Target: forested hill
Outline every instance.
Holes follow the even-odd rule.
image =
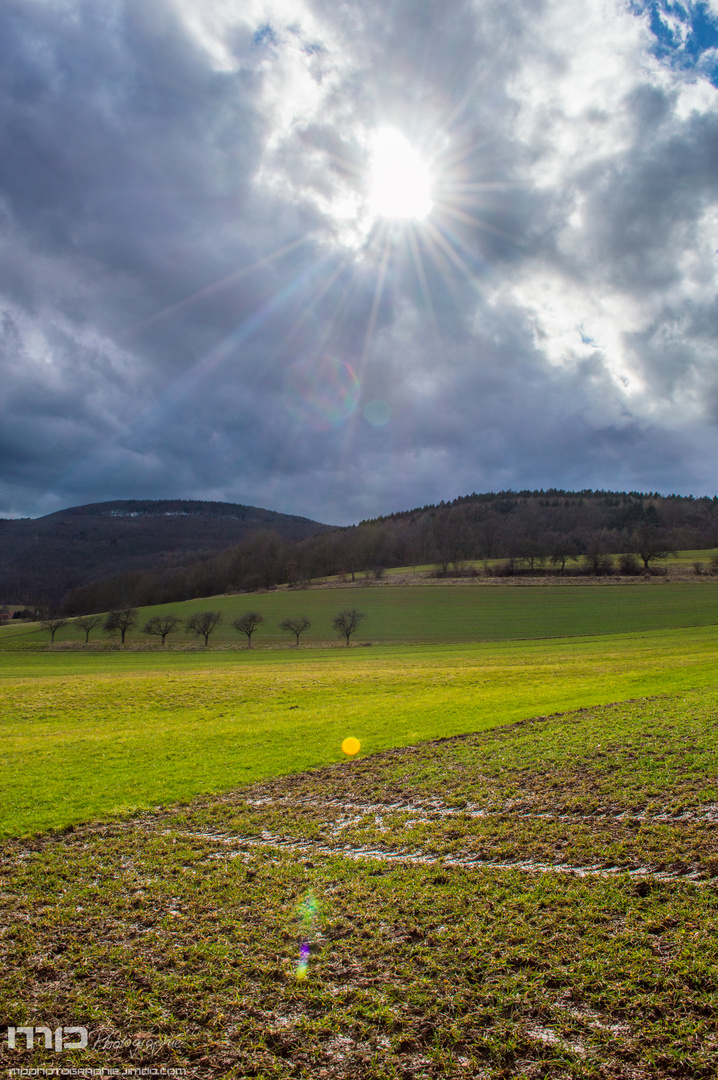
[[[639,573],[647,566],[654,567],[673,549],[698,549],[718,546],[718,499],[598,491],[569,492],[553,490],[476,494],[367,521],[351,527],[330,530],[310,523],[316,534],[293,540],[268,521],[255,522],[241,541],[209,558],[200,559],[178,571],[168,568],[152,573],[125,573],[94,586],[76,589],[64,597],[64,610],[69,614],[103,611],[130,603],[139,605],[159,603],[230,592],[271,588],[280,584],[296,585],[330,575],[346,575],[349,580],[364,572],[380,575],[384,568],[433,564],[438,574],[485,573]],[[474,560],[487,560],[486,568],[475,568]],[[624,560],[610,558],[624,552]]]
[[[380,550],[396,552],[402,565],[434,561],[445,569],[468,559],[507,559],[511,571],[561,565],[588,555],[595,561],[600,553],[635,553],[643,558],[648,552],[708,548],[718,546],[718,497],[696,497],[649,493],[582,490],[577,492],[554,489],[472,494],[454,500],[360,522],[356,533],[383,540]]]
[[[474,493],[436,504],[431,504],[362,521],[359,525],[369,525],[441,511],[468,510],[475,517],[484,517],[487,513],[506,514],[537,514],[552,521],[569,519],[573,522],[581,521],[585,525],[595,525],[599,519],[602,526],[610,529],[621,528],[648,515],[659,514],[665,524],[690,526],[701,531],[707,526],[718,527],[718,497],[701,497],[633,491],[621,492],[587,489],[573,491],[551,489]]]
[[[611,533],[614,551],[621,551],[638,524],[648,522],[669,533],[679,547],[690,548],[710,547],[718,543],[718,497],[695,497],[652,493],[581,490],[576,492],[552,489],[528,491],[506,491],[466,495],[452,500],[362,521],[359,528],[383,527],[401,532],[407,528],[416,535],[431,522],[447,526],[438,528],[438,535],[451,536],[450,545],[470,544],[476,558],[508,555],[517,540],[525,544],[530,537],[540,537],[548,546],[559,536],[570,536],[579,541],[596,532]]]
[[[248,534],[270,529],[285,541],[295,541],[329,530],[329,526],[304,518],[239,504],[189,500],[123,500],[69,508],[37,519],[0,520],[0,603],[56,603],[71,590],[123,574],[149,571],[167,574],[239,543]]]

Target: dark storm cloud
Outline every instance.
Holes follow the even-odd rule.
[[[9,0],[0,11],[0,445],[3,462],[0,513],[40,513],[66,505],[116,497],[227,498],[339,522],[483,488],[557,486],[706,490],[718,391],[715,368],[718,112],[711,85],[653,57],[648,21],[596,2],[452,3],[446,8],[407,2],[302,5],[282,0],[237,11],[194,0]],[[437,205],[415,234],[368,221],[364,209],[371,131],[385,123],[401,130],[435,168]]]
[[[625,104],[636,125],[636,144],[604,164],[603,170],[585,178],[584,189],[589,197],[591,236],[600,267],[611,282],[625,291],[643,292],[666,287],[681,279],[682,267],[675,254],[695,247],[701,238],[697,233],[705,208],[714,203],[718,170],[718,114],[689,116],[684,123],[677,126],[670,111],[667,96],[654,91],[650,96],[661,101],[650,119],[646,119],[646,94],[637,91]]]

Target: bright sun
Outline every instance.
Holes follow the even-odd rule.
[[[431,189],[431,178],[427,166],[408,141],[399,131],[388,127],[377,129],[372,140],[370,168],[369,205],[373,216],[378,217],[421,220],[426,217],[432,208]]]

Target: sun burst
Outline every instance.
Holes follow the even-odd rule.
[[[411,220],[423,220],[432,210],[432,180],[428,166],[402,133],[391,127],[381,127],[374,133],[371,146],[369,182],[369,206],[372,217]]]

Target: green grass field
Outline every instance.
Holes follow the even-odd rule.
[[[650,565],[662,567],[692,569],[695,562],[701,563],[705,573],[709,570],[712,558],[718,555],[718,547],[709,549],[696,549],[676,551],[664,560],[654,560]],[[493,569],[506,563],[506,558],[493,558],[486,560],[467,560],[465,565],[471,565],[480,570],[486,565]],[[407,569],[423,572],[431,572],[436,568],[436,564],[424,564],[409,568],[391,568],[384,571],[388,576],[406,573]],[[568,574],[580,564],[580,560],[578,562],[568,561],[566,569]],[[611,556],[617,564],[620,553],[615,553]]]
[[[672,567],[683,567],[692,568],[695,563],[701,563],[705,573],[709,570],[712,559],[718,555],[718,548],[702,549],[685,550],[679,551],[662,562],[662,564],[670,569]]]
[[[0,727],[7,762],[0,779],[3,795],[2,835],[60,827],[91,818],[182,799],[339,760],[344,735],[357,735],[367,752],[473,731],[544,713],[717,683],[718,679],[718,627],[702,627],[600,637],[453,646],[248,652],[64,654],[7,654],[0,659]]]
[[[186,619],[192,613],[210,609],[221,611],[224,619],[210,639],[210,645],[246,646],[246,638],[232,629],[232,621],[248,609],[260,612],[265,619],[253,638],[254,646],[294,646],[294,637],[281,632],[279,622],[288,617],[307,614],[313,625],[300,639],[303,646],[340,642],[332,628],[332,618],[343,608],[356,608],[368,614],[353,641],[378,643],[443,643],[569,637],[718,624],[718,581],[697,578],[695,582],[653,582],[645,584],[597,584],[543,585],[539,587],[441,583],[411,586],[359,586],[339,589],[283,590],[257,595],[225,596],[141,609],[136,628],[127,635],[128,647],[142,643],[160,648],[159,641],[139,632],[151,614],[173,611]],[[50,635],[33,624],[0,627],[0,651],[45,648]],[[84,635],[73,624],[57,632],[56,645],[84,642]],[[186,647],[202,640],[181,631],[168,638],[169,648]],[[96,629],[90,643],[107,643],[107,636]]]
[[[510,1077],[616,1080],[717,1076],[718,878],[716,739],[718,728],[718,633],[715,584],[482,588],[442,586],[327,590],[192,602],[199,610],[225,603],[228,616],[251,605],[280,620],[290,601],[319,621],[344,606],[371,607],[364,636],[382,646],[239,649],[71,651],[40,649],[25,628],[2,628],[0,726],[3,738],[0,907],[1,1009],[13,1025],[86,1025],[91,1046],[74,1052],[0,1050],[0,1068],[183,1069],[190,1080],[365,1080],[506,1080]],[[342,761],[340,741],[351,733],[363,742],[360,758]]]

